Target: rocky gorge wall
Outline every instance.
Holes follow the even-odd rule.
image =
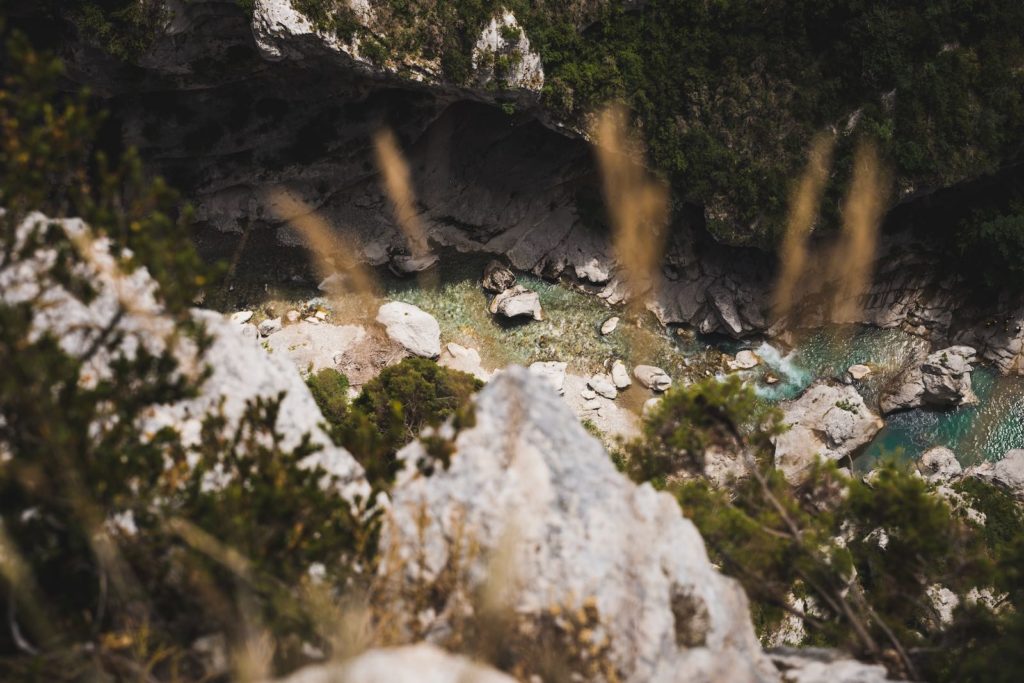
[[[491,31],[491,48],[525,50],[525,61],[537,68],[499,89],[480,60],[477,87],[457,87],[446,81],[437,65],[414,56],[385,68],[372,66],[357,48],[317,29],[285,0],[258,0],[251,17],[234,2],[169,3],[171,17],[148,50],[129,67],[80,42],[71,57],[73,79],[91,86],[115,112],[108,131],[110,140],[139,147],[150,168],[168,177],[196,207],[201,241],[226,254],[243,234],[266,249],[302,244],[287,223],[293,216],[274,198],[279,190],[310,208],[346,237],[362,261],[380,265],[406,247],[377,173],[371,136],[383,125],[395,129],[408,160],[420,217],[433,241],[456,248],[505,255],[515,267],[550,277],[563,276],[616,304],[627,295],[617,276],[609,231],[602,226],[600,182],[588,142],[577,132],[551,121],[535,95],[544,73],[524,45],[503,46]],[[979,303],[962,281],[940,268],[935,244],[908,231],[888,231],[878,250],[873,281],[858,321],[885,327],[901,326],[938,344],[968,343],[1005,373],[1024,373],[1024,303],[1007,294]],[[662,269],[665,279],[659,290],[646,295],[647,305],[664,324],[680,323],[737,337],[773,332],[770,309],[775,257],[759,250],[718,245],[704,230],[704,208],[678,202]],[[811,326],[827,319],[827,276],[824,270],[808,278],[799,318]],[[268,278],[286,278],[292,274],[269,272]]]

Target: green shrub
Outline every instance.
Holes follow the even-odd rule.
[[[360,395],[348,405],[346,400],[347,380],[334,370],[322,370],[308,380],[318,404],[331,426],[335,441],[351,452],[362,465],[372,486],[378,490],[389,490],[399,467],[396,453],[403,446],[416,438],[427,426],[437,426],[453,415],[464,422],[469,418],[467,409],[471,397],[483,384],[472,375],[443,367],[431,360],[413,357],[387,368],[364,386]],[[446,461],[446,447],[436,439],[427,443],[439,460]]]
[[[328,423],[336,427],[342,423],[347,413],[349,401],[348,393],[349,385],[348,378],[343,374],[331,368],[324,368],[309,376],[306,381],[316,402]]]

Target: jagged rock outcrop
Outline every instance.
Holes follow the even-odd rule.
[[[995,462],[988,462],[969,468],[964,472],[965,476],[974,477],[1002,487],[1009,491],[1020,501],[1024,501],[1024,449],[1014,449],[1008,451],[1003,458]]]
[[[401,647],[372,649],[339,664],[306,667],[291,675],[277,681],[278,683],[514,683],[514,679],[487,666],[476,663],[465,657],[448,653],[428,643]]]
[[[184,446],[198,444],[203,420],[218,411],[225,418],[224,431],[231,434],[243,415],[247,402],[257,397],[274,398],[284,392],[276,423],[284,448],[298,447],[306,433],[321,450],[306,459],[308,466],[319,464],[337,477],[347,496],[366,495],[369,489],[360,466],[346,450],[336,446],[320,426],[324,418],[294,365],[285,356],[266,353],[254,338],[243,337],[241,326],[212,311],[193,310],[193,319],[204,326],[212,341],[201,356],[193,343],[177,334],[175,324],[156,298],[157,284],[143,267],[127,274],[121,270],[120,262],[111,255],[109,239],[91,235],[87,226],[79,219],[52,220],[38,213],[29,215],[18,229],[18,240],[24,240],[33,226],[49,222],[65,232],[84,257],[79,275],[86,278],[97,294],[87,304],[46,273],[55,253],[46,245],[0,272],[0,296],[5,304],[33,301],[33,331],[53,335],[67,354],[81,358],[105,328],[121,339],[115,351],[132,358],[141,348],[157,355],[170,348],[179,364],[179,371],[194,375],[207,366],[212,370],[197,396],[177,403],[150,406],[143,429],[152,435],[165,426],[179,431]],[[109,375],[113,357],[101,344],[81,368],[80,382],[91,383]]]
[[[517,88],[539,92],[544,86],[544,73],[540,56],[532,49],[528,38],[512,12],[506,10],[494,17],[484,29],[474,47],[472,55],[472,65],[477,74],[476,79],[481,86],[492,84],[507,88]]]
[[[918,407],[925,405],[946,408],[978,402],[972,389],[971,382],[972,364],[976,357],[976,350],[972,347],[960,345],[933,352],[920,365],[909,370],[896,380],[896,386],[884,392],[879,400],[882,411],[886,413]]]
[[[869,409],[860,395],[852,386],[819,381],[811,386],[797,398],[781,405],[785,423],[791,427],[775,438],[775,464],[791,484],[801,483],[817,459],[837,461],[855,454],[857,450],[868,444],[883,425],[882,420]]]
[[[524,369],[511,368],[493,380],[477,397],[475,425],[455,435],[450,466],[423,477],[412,464],[429,457],[422,443],[411,444],[399,454],[409,465],[393,488],[391,520],[382,537],[382,557],[392,558],[403,582],[428,586],[460,563],[459,574],[469,582],[441,599],[426,631],[442,633],[448,620],[471,606],[467,597],[490,581],[508,600],[508,608],[523,618],[538,617],[553,606],[574,610],[589,602],[598,615],[594,638],[609,638],[611,660],[627,681],[765,681],[777,678],[755,639],[742,589],[710,566],[701,538],[670,496],[632,483],[615,468],[597,440],[587,435],[555,392]],[[503,558],[500,570],[493,570],[496,555]],[[470,547],[478,549],[469,555],[459,550]]]

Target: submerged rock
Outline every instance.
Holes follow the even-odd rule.
[[[584,431],[561,399],[540,387],[540,379],[520,368],[510,368],[492,381],[477,397],[475,425],[458,433],[448,468],[436,467],[430,477],[420,474],[414,463],[430,456],[419,441],[398,453],[406,465],[392,491],[392,513],[381,539],[381,557],[394,559],[399,578],[408,588],[432,586],[443,573],[454,570],[466,583],[437,595],[436,609],[423,615],[425,632],[443,634],[456,618],[474,610],[470,597],[487,586],[521,622],[540,623],[554,608],[592,615],[594,636],[608,639],[607,657],[625,681],[727,681],[736,682],[777,680],[777,675],[761,650],[750,621],[746,596],[738,583],[719,574],[709,561],[701,537],[671,496],[634,483],[617,471],[599,442]],[[467,544],[478,550],[465,553]]]
[[[530,291],[519,284],[496,295],[491,302],[489,309],[492,314],[500,315],[509,319],[529,316],[538,321],[543,320],[543,316],[539,296],[536,292]]]
[[[835,385],[819,380],[796,399],[782,404],[784,420],[791,428],[775,438],[775,464],[790,483],[797,484],[802,482],[818,458],[837,461],[851,455],[871,441],[885,423],[869,409],[856,389],[848,385]]]
[[[654,366],[644,365],[639,365],[634,368],[634,375],[639,382],[645,387],[657,392],[663,392],[667,390],[671,387],[672,381],[666,372],[660,368]]]
[[[376,320],[385,327],[389,337],[415,355],[428,358],[436,358],[440,353],[440,326],[432,316],[414,305],[401,302],[390,302],[380,307]]]
[[[847,371],[847,374],[850,380],[855,381],[861,381],[873,372],[869,366],[862,364],[856,364],[849,367]]]
[[[516,274],[501,262],[497,260],[492,260],[485,267],[482,279],[482,287],[487,291],[495,293],[500,293],[515,286],[517,282]]]
[[[974,348],[960,345],[930,353],[922,364],[905,372],[898,380],[895,388],[883,393],[880,400],[880,408],[886,413],[920,407],[926,405],[945,408],[974,403],[978,400],[972,389],[971,370],[977,353]]]

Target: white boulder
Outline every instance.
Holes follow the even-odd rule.
[[[639,382],[645,387],[657,392],[663,392],[671,387],[672,381],[666,372],[658,367],[646,365],[639,365],[634,368],[634,375]]]
[[[314,372],[326,368],[333,368],[338,364],[337,359],[355,345],[364,339],[366,333],[363,327],[356,325],[334,325],[313,320],[301,321],[283,328],[265,339],[264,343],[270,352],[289,359],[301,373]]]
[[[598,395],[608,399],[616,399],[618,392],[611,376],[605,373],[594,374],[588,381],[587,385]]]
[[[436,358],[440,353],[440,328],[435,318],[414,305],[396,301],[381,305],[376,318],[377,322],[385,326],[388,337],[415,355],[428,358]]]
[[[628,371],[624,363],[620,360],[616,359],[611,366],[610,373],[612,381],[617,389],[623,390],[631,386],[632,382]]]
[[[521,285],[517,285],[496,295],[492,300],[489,307],[490,313],[511,319],[528,316],[538,321],[543,320],[543,314],[538,294],[525,288]]]

